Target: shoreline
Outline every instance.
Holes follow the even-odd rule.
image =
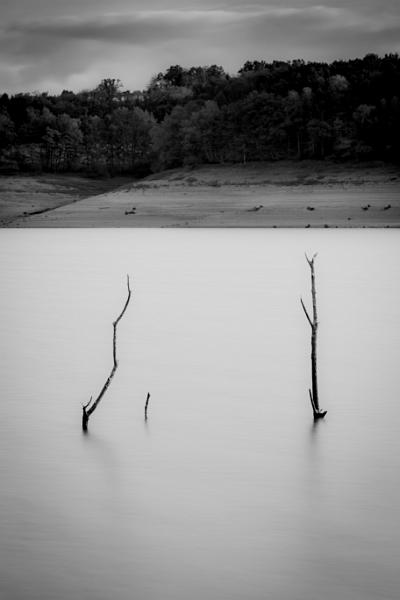
[[[392,165],[346,165],[306,161],[302,163],[258,163],[247,165],[217,165],[169,170],[135,182],[126,178],[104,182],[65,176],[20,177],[2,178],[0,182],[0,226],[15,228],[85,228],[97,227],[150,228],[154,227],[187,228],[225,227],[266,228],[395,228],[400,227],[400,169]]]

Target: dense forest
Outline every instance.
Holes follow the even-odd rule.
[[[0,173],[24,171],[79,172],[97,175],[130,174],[137,177],[165,168],[208,163],[259,161],[286,159],[314,159],[353,160],[374,159],[398,162],[400,157],[400,58],[396,53],[380,57],[369,53],[362,59],[324,63],[297,60],[289,62],[247,61],[236,76],[229,75],[219,66],[185,68],[174,66],[152,78],[145,91],[124,91],[119,80],[106,78],[94,89],[76,93],[65,90],[60,95],[19,93],[11,96],[4,93],[0,96]]]

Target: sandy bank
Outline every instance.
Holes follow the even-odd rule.
[[[238,166],[221,166],[174,170],[147,178],[139,183],[125,184],[115,191],[85,198],[39,214],[24,215],[2,225],[16,227],[400,227],[400,171],[392,166],[375,165],[349,166],[305,162],[301,163],[275,163]]]
[[[37,175],[0,176],[0,226],[12,226],[15,221],[21,218],[26,219],[30,217],[50,211],[60,206],[73,203],[85,198],[113,190],[130,181],[128,178],[98,179],[71,175],[49,174]]]

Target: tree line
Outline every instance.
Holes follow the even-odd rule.
[[[370,53],[363,58],[329,63],[294,61],[247,61],[234,77],[218,66],[184,68],[176,65],[153,77],[144,91],[125,91],[118,79],[105,79],[94,89],[75,93],[66,89],[60,95],[21,93],[10,96],[4,92],[0,97],[0,172],[24,171],[78,172],[102,175],[130,174],[137,177],[167,168],[208,163],[263,161],[286,159],[382,160],[397,162],[400,156],[400,60],[398,54],[379,56]]]

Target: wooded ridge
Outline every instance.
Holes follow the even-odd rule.
[[[169,168],[191,165],[291,159],[376,160],[398,162],[400,157],[400,58],[396,53],[380,57],[370,53],[362,59],[326,63],[297,61],[247,61],[236,76],[228,75],[221,66],[183,68],[176,64],[153,78],[144,91],[125,91],[118,79],[104,79],[95,89],[76,92],[64,90],[60,95],[22,93],[9,96],[4,92],[0,97],[0,174],[23,171],[78,172],[97,175],[127,174],[138,177]]]

